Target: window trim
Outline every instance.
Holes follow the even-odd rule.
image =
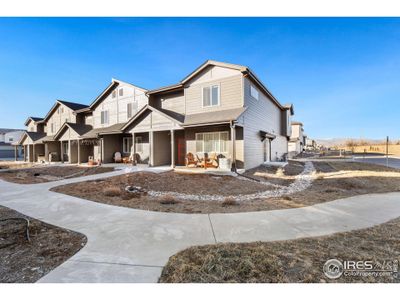
[[[101,125],[104,125],[109,124],[109,110],[102,110],[101,112],[100,121]],[[106,122],[105,118],[106,120],[105,116],[106,114],[104,113],[107,113],[107,122]]]
[[[114,100],[117,96],[117,92],[115,88],[111,93],[112,100],[113,98]]]
[[[201,100],[202,108],[216,107],[220,106],[221,100],[221,88],[219,83],[217,84],[205,85],[201,87]],[[214,105],[212,105],[212,87],[214,87],[217,86],[218,88],[218,104]],[[209,87],[210,89],[210,105],[205,106],[204,103],[204,89],[206,88]]]
[[[204,153],[204,147],[205,143],[204,136],[206,134],[218,134],[219,140],[218,138],[219,144],[218,148],[219,146],[218,152],[217,150],[209,151],[218,153],[227,154],[229,153],[227,144],[226,146],[225,144],[225,150],[227,151],[221,151],[221,141],[229,142],[229,131],[211,131],[209,132],[199,132],[195,133],[196,153]],[[197,151],[197,143],[198,141],[202,141],[202,151]],[[225,140],[221,139],[221,135],[223,134],[227,134],[227,140]],[[202,140],[198,139],[198,135],[201,135],[199,134],[203,135],[203,139]]]
[[[122,151],[125,155],[126,154],[131,152],[132,144],[133,146],[133,141],[132,137],[123,137],[123,145],[122,149],[123,147]],[[129,149],[125,149],[125,141],[130,139],[131,143],[130,141],[130,145],[129,146],[129,141],[127,145]],[[129,151],[124,151],[127,150]]]
[[[135,152],[138,153],[138,152],[142,153],[143,151],[143,140],[142,136],[135,136]],[[138,149],[138,145],[140,145],[140,152]],[[137,141],[140,140],[140,142]]]
[[[250,96],[254,99],[258,101],[260,97],[260,92],[256,89],[254,85],[250,84]],[[257,97],[254,97],[252,94],[252,90],[253,90],[257,93]]]

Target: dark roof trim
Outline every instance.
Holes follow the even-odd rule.
[[[28,126],[29,121],[33,121],[35,123],[43,121],[43,118],[35,117],[28,117],[24,124],[26,126]]]
[[[178,84],[171,85],[158,88],[158,89],[151,90],[146,93],[148,95],[159,93],[165,92],[169,92],[175,90],[179,90],[183,88],[183,84],[182,83],[178,83]]]

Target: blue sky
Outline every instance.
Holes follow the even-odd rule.
[[[249,66],[282,103],[293,103],[295,107],[295,119],[304,122],[307,135],[315,138],[348,137],[381,138],[387,135],[400,139],[400,18],[181,18],[0,18],[0,127],[22,127],[27,115],[44,116],[57,98],[88,104],[109,84],[112,77],[150,89],[165,85],[176,83],[207,59],[212,59]]]

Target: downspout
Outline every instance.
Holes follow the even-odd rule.
[[[230,123],[231,134],[232,148],[232,158],[231,171],[235,173],[237,173],[236,162],[236,137],[235,126],[235,122],[231,120]]]

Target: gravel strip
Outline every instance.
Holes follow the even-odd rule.
[[[295,182],[286,187],[282,187],[275,190],[271,190],[244,195],[240,194],[235,196],[228,197],[238,201],[244,201],[253,200],[261,198],[267,198],[280,197],[294,193],[302,191],[309,187],[312,183],[315,178],[314,173],[315,169],[312,162],[309,161],[305,163],[304,169],[299,175],[295,176]],[[164,192],[149,190],[151,191],[147,191],[148,195],[155,197],[171,196],[177,199],[184,200],[211,201],[225,201],[226,196],[217,195],[197,194],[186,194],[174,192]],[[261,182],[259,183],[270,187],[270,183],[266,182]]]

